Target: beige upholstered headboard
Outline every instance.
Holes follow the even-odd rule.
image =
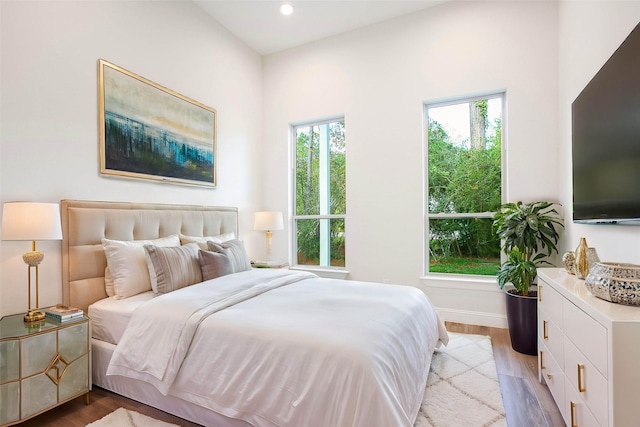
[[[61,200],[61,211],[63,238],[62,249],[62,271],[63,299],[66,304],[87,310],[88,306],[96,301],[107,297],[104,287],[104,276],[106,261],[101,239],[128,240],[154,239],[174,234],[182,234],[192,236],[213,236],[233,232],[238,236],[238,210],[234,207],[223,207],[117,202],[70,200]]]

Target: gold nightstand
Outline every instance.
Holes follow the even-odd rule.
[[[90,325],[89,318],[85,316],[65,322],[58,322],[47,319],[39,322],[27,323],[23,322],[24,314],[4,316],[0,321],[0,425],[7,426],[21,422],[77,397],[85,395],[85,403],[89,404],[89,392],[91,388],[90,355]]]

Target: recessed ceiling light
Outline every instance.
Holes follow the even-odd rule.
[[[280,11],[283,15],[287,16],[292,14],[294,11],[294,9],[292,5],[288,3],[285,3],[280,6]]]

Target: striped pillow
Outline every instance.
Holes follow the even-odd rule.
[[[202,274],[198,258],[199,246],[195,243],[191,243],[186,245],[174,247],[160,247],[152,245],[145,245],[144,247],[147,257],[147,262],[150,268],[152,267],[155,272],[156,280],[155,287],[152,280],[152,288],[155,294],[161,294],[166,293],[197,283],[202,282]]]

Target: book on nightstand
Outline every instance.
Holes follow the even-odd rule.
[[[66,306],[67,305],[58,304],[58,305],[44,309],[45,315],[48,319],[57,320],[55,321],[61,322],[81,318],[84,314],[83,310],[78,308]]]
[[[251,266],[255,268],[282,268],[288,266],[288,263],[285,261],[251,261]]]

